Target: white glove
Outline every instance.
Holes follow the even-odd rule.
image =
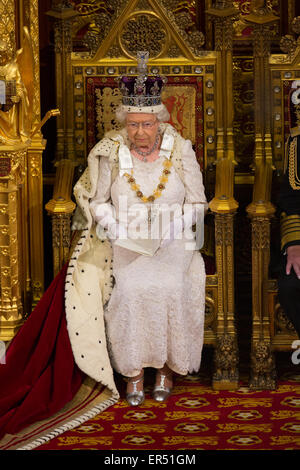
[[[95,204],[91,203],[90,206],[92,214],[94,219],[97,224],[96,228],[96,232],[97,236],[101,239],[109,237],[110,239],[127,238],[127,231],[126,227],[122,224],[117,222],[115,216],[115,209],[111,204],[107,203],[99,204]]]
[[[115,221],[115,222],[108,225],[107,232],[108,237],[112,240],[119,239],[124,239],[128,238],[127,233],[127,228],[122,224]]]
[[[80,230],[84,229],[86,227],[87,221],[83,214],[81,209],[77,206],[74,213],[72,220],[71,230],[73,231]]]
[[[203,224],[203,220],[199,220],[199,207],[203,213],[201,204],[200,208],[198,204],[184,204],[183,208],[185,213],[181,216],[176,218],[171,221],[169,228],[163,236],[163,240],[160,246],[166,246],[172,241],[176,239],[182,239],[184,233],[184,237],[191,240],[191,241],[195,239],[195,232],[192,231],[192,226],[200,221],[201,227]]]
[[[184,220],[183,216],[175,218],[171,221],[169,226],[166,232],[163,234],[162,239],[161,247],[165,247],[166,246],[172,241],[176,239],[181,239],[182,237],[183,236],[179,234],[182,234],[184,226]]]

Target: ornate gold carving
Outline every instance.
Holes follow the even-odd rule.
[[[176,44],[171,44],[169,48],[168,49],[168,54],[167,52],[168,57],[173,58],[179,57],[182,56],[182,52]]]
[[[109,10],[104,6],[103,2],[91,3],[86,2],[75,5],[75,9],[79,14],[84,16],[84,23],[89,23],[89,27],[87,32],[83,39],[83,44],[89,49],[91,57],[92,55],[93,57],[103,41],[107,36],[111,27],[118,17],[122,16],[122,11],[125,7],[127,3],[127,0],[114,0],[108,3],[110,8]],[[84,24],[80,17],[74,21],[73,30],[75,25],[77,24],[77,30]]]
[[[115,44],[109,48],[109,49],[106,55],[106,57],[114,58],[117,57],[121,57],[122,55],[122,51],[119,45]]]
[[[3,159],[10,161],[10,171],[6,178],[2,181],[9,181],[17,186],[23,183],[24,177],[26,172],[25,165],[26,149],[22,149],[14,152],[11,148],[4,151],[5,147],[0,147],[0,161]],[[6,188],[7,186],[3,186]]]
[[[287,60],[289,60],[294,56],[297,49],[298,46],[299,48],[300,41],[299,37],[300,33],[300,17],[295,17],[297,18],[294,18],[291,24],[291,28],[294,35],[289,34],[282,37],[280,41],[280,45],[281,49],[284,53],[288,55]]]
[[[275,35],[275,31],[272,24],[268,25],[269,24],[255,24],[254,29],[253,41],[254,45],[254,57],[268,57],[270,50],[270,43],[272,39],[273,39]],[[274,22],[274,18],[272,16],[273,20]]]
[[[21,288],[19,274],[19,260],[20,252],[18,235],[20,237],[18,218],[18,201],[17,194],[19,185],[23,183],[25,172],[25,163],[26,151],[25,149],[14,152],[12,150],[4,152],[2,147],[0,154],[0,158],[10,159],[10,172],[7,176],[1,177],[0,198],[0,268],[0,315],[1,321],[0,340],[9,340],[12,338],[22,322]]]
[[[72,214],[76,206],[70,199],[71,190],[74,170],[74,164],[71,160],[64,159],[56,163],[57,168],[53,199],[47,203],[45,207],[52,219],[52,233],[53,255],[53,263],[54,275],[56,275],[67,260],[70,252],[71,236],[70,223]]]
[[[0,116],[0,142],[5,145],[14,145],[27,143],[30,138],[30,132],[32,128],[33,79],[33,60],[31,44],[28,31],[25,27],[24,44],[23,48],[18,51],[15,58],[11,57],[10,53],[5,43],[0,45],[0,75],[6,86],[6,91],[10,84],[13,88],[13,92],[9,93],[5,92],[6,98],[6,103],[3,111],[1,105]]]
[[[229,334],[223,334],[217,338],[217,343],[214,357],[215,371],[213,377],[214,384],[214,388],[216,388],[216,384],[222,382],[238,382],[238,349],[236,339],[235,337]]]
[[[215,237],[216,245],[233,246],[233,214],[215,214]]]
[[[235,362],[238,352],[236,346],[236,334],[234,322],[234,286],[233,263],[233,222],[234,212],[226,214],[215,213],[216,262],[218,277],[218,297],[217,320],[217,338],[215,367],[216,371],[213,377],[213,387],[217,389],[228,388],[237,388],[237,369],[235,369]],[[232,361],[232,368],[228,370],[226,357]]]
[[[39,0],[30,0],[30,25],[29,29],[30,33],[31,43],[33,54],[33,71],[34,69],[33,78],[33,104],[32,102],[33,110],[33,125],[39,124],[40,120],[40,62],[39,58],[40,54],[39,31]],[[27,68],[28,66],[28,59],[27,57]]]
[[[109,8],[104,4],[106,3],[102,0],[95,0],[91,1],[88,1],[80,2],[75,5],[76,10],[83,16],[88,15],[101,11],[103,11],[109,14]],[[109,6],[110,8],[114,8],[117,2],[116,0],[113,0],[109,2]],[[70,2],[64,2],[69,4],[68,7],[70,7]]]
[[[295,329],[293,325],[286,315],[283,309],[279,303],[278,302],[275,306],[275,313],[274,318],[275,326],[274,324],[275,333],[286,334],[293,334],[297,335]]]
[[[270,246],[270,242],[269,238],[270,234],[270,217],[255,217],[252,221],[252,244],[253,250],[269,250]]]
[[[71,214],[52,214],[52,233],[53,255],[53,265],[54,275],[56,275],[67,260],[69,255],[70,244],[71,238],[70,223],[71,219]]]
[[[13,1],[9,0],[1,0],[0,5],[0,37],[6,44],[9,50],[11,50],[13,55],[16,49],[15,44],[16,39],[15,36],[16,27],[15,22],[15,6]]]
[[[180,8],[179,3],[184,3],[176,1],[170,2],[170,0],[161,0],[161,6],[165,9],[165,13],[173,26],[178,32],[182,38],[183,42],[186,42],[196,56],[200,56],[203,51],[202,46],[204,45],[205,39],[203,33],[199,31],[193,26],[187,33],[184,28],[191,25],[190,15],[186,12],[179,12],[176,14],[177,7]]]
[[[206,285],[210,287],[213,286],[217,286],[218,284],[218,280],[216,275],[207,275],[206,281]]]
[[[156,57],[162,52],[167,34],[163,24],[156,16],[148,14],[135,14],[137,15],[129,19],[120,35],[121,37],[122,45],[128,54],[133,57],[136,57],[138,50],[145,50],[149,51],[151,57]]]
[[[216,18],[214,22],[215,24],[216,31],[215,36],[217,41],[215,46],[216,50],[221,50],[223,49],[232,51],[233,44],[232,37],[232,32],[233,24],[235,20],[236,17],[224,18],[220,17],[222,18]]]
[[[217,308],[213,292],[207,289],[206,288],[205,309],[205,330],[212,329],[214,328],[216,319],[217,317]]]
[[[235,21],[239,18],[239,11],[235,8],[233,8],[231,1],[223,1],[219,2],[217,1],[214,7],[208,10],[208,15],[213,21],[215,25],[215,46],[216,50],[227,50],[231,51],[233,42],[233,25]]]
[[[53,226],[53,247],[56,248],[62,247],[69,248],[70,244],[70,233],[71,235],[70,226],[70,214],[53,214],[52,218]]]
[[[125,0],[116,0],[107,4],[91,1],[75,3],[73,6],[74,10],[78,13],[78,17],[72,19],[72,24],[73,34],[84,26],[88,25],[88,30],[83,39],[79,40],[90,50],[90,57],[95,55],[100,46],[107,37],[112,26],[118,18],[122,17],[123,11],[128,6],[129,2]],[[158,7],[163,11],[166,18],[170,21],[177,32],[182,38],[184,43],[192,50],[195,55],[199,56],[203,53],[202,48],[204,41],[204,37],[203,33],[197,30],[194,19],[191,13],[195,7],[195,2],[161,0]],[[152,13],[154,9],[152,4],[145,0],[136,3],[129,12],[134,16],[144,14],[148,15]],[[110,53],[116,56],[117,50],[113,49]],[[173,47],[173,58],[176,50]]]
[[[136,5],[135,9],[138,11],[139,10],[151,10],[151,7],[148,1],[149,0],[139,0],[137,4]]]
[[[104,134],[113,128],[117,129],[121,127],[115,121],[115,113],[116,109],[120,102],[121,94],[118,88],[105,87],[104,89],[97,89],[96,92],[97,102],[96,100],[97,108],[97,137],[99,140],[103,138]],[[116,124],[113,126],[114,122]]]
[[[31,177],[36,178],[41,177],[41,169],[42,171],[41,164],[41,160],[40,156],[33,156],[32,158],[31,156],[29,169],[30,175]]]
[[[235,145],[235,155],[238,166],[235,172],[239,172],[239,165],[244,173],[246,168],[249,175],[251,172],[251,166],[253,161],[254,143],[254,116],[253,69],[253,60],[250,56],[246,58],[234,58],[233,67],[233,90],[234,112],[234,121],[233,125]]]
[[[68,53],[72,53],[72,20],[66,20],[64,21],[56,21],[54,28],[54,35],[55,51],[57,54]]]
[[[257,204],[252,203],[247,209],[252,219],[252,318],[252,338],[253,350],[252,357],[253,379],[251,383],[253,388],[263,388],[264,384],[268,388],[272,388],[270,384],[275,382],[271,376],[271,369],[259,372],[260,362],[264,354],[266,356],[271,347],[270,328],[270,322],[267,299],[268,292],[267,287],[268,274],[270,254],[270,218],[274,211],[273,206],[269,203],[258,202]],[[268,367],[270,366],[272,358],[268,356]]]
[[[30,232],[29,240],[30,248],[30,264],[31,266],[30,273],[32,285],[32,305],[35,306],[43,294],[44,280],[43,244],[43,205],[42,182],[42,153],[39,147],[35,148],[31,146],[28,150],[27,156],[28,178],[27,186],[28,188],[28,213]]]
[[[253,343],[251,356],[252,366],[252,374],[250,382],[250,388],[255,389],[263,389],[274,390],[276,387],[276,374],[274,358],[271,348],[270,342],[266,342],[262,340]]]

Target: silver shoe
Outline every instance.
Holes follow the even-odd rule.
[[[170,387],[165,386],[165,379],[173,374],[171,373],[170,373],[166,375],[160,374],[160,384],[155,386],[153,390],[153,397],[156,401],[161,402],[165,401],[170,395],[172,391],[172,388]]]
[[[130,406],[137,406],[141,405],[144,401],[145,397],[144,391],[138,391],[136,386],[142,379],[143,381],[144,376],[143,376],[138,379],[134,381],[130,380],[129,381],[133,386],[133,392],[129,393],[126,394],[126,399]]]

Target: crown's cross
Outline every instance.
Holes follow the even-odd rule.
[[[127,111],[130,112],[129,108],[139,108],[138,111],[135,110],[131,112],[150,112],[155,113],[159,105],[161,108],[161,92],[163,87],[166,82],[166,78],[158,75],[156,76],[151,74],[148,77],[148,69],[147,65],[149,58],[149,51],[137,51],[137,76],[123,76],[119,77],[119,88],[122,94],[122,104],[127,107]]]
[[[149,52],[147,51],[138,51],[137,54],[137,59],[138,63],[137,66],[138,72],[138,76],[135,83],[135,92],[137,95],[141,95],[145,94],[146,90],[145,83],[147,80],[147,63],[149,59]]]
[[[147,65],[149,58],[149,51],[138,51],[137,54],[137,66],[138,74],[141,75],[146,76],[147,74]]]

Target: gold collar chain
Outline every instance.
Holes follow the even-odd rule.
[[[166,158],[163,162],[163,166],[164,168],[162,174],[159,179],[159,182],[156,188],[150,196],[145,196],[143,192],[142,192],[133,175],[133,169],[131,170],[131,174],[125,173],[126,178],[130,185],[132,190],[136,193],[137,197],[144,203],[151,202],[160,197],[168,181],[170,170],[173,164],[171,160],[171,155],[170,160]]]

